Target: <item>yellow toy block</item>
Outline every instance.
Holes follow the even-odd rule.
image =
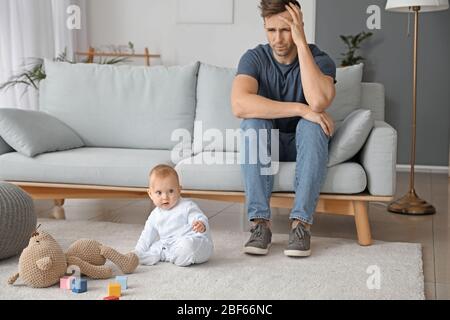
[[[121,296],[121,287],[120,283],[116,282],[113,282],[108,284],[108,296],[112,296],[119,297]]]

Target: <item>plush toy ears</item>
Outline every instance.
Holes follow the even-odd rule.
[[[51,258],[49,257],[45,257],[36,261],[36,264],[37,266],[40,270],[45,271],[49,270],[52,266],[53,263]]]
[[[40,223],[36,228],[34,232],[32,233],[31,237],[34,237],[39,235],[39,234],[38,230],[41,225]]]

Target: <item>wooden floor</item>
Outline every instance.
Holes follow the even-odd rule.
[[[450,190],[449,177],[445,174],[417,173],[415,187],[419,196],[430,202],[436,207],[437,213],[431,216],[407,216],[394,214],[387,211],[385,203],[370,203],[369,212],[373,239],[385,241],[421,243],[423,247],[423,256],[425,280],[425,291],[427,299],[450,299],[450,259],[449,250],[450,246],[449,235],[450,226],[449,213]],[[103,221],[144,224],[151,209],[150,201],[142,200],[67,200],[64,206],[66,219]],[[225,229],[235,231],[242,230],[242,206],[237,203],[220,202],[201,200],[195,200],[209,217],[212,231]],[[334,237],[356,239],[356,232],[353,217],[316,214],[314,225],[312,229],[313,236]],[[273,231],[279,233],[287,233],[289,211],[285,209],[274,209],[273,214]],[[397,197],[407,193],[409,180],[409,173],[397,173]],[[50,217],[52,210],[52,202],[41,200],[36,202],[38,217]]]

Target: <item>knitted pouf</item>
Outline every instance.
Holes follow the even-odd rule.
[[[37,218],[34,209],[34,204],[32,198],[20,188],[10,183],[0,182],[0,259],[7,258],[21,253],[23,249],[27,246],[31,236],[36,227]]]

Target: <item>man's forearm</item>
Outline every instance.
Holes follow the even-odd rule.
[[[239,111],[237,117],[245,119],[249,118],[270,119],[274,119],[292,117],[303,117],[307,113],[311,111],[309,107],[305,104],[292,102],[282,102],[276,101],[254,94],[250,94],[242,98],[237,102]]]
[[[335,93],[334,84],[330,81],[328,77],[323,74],[317,65],[307,43],[297,46],[301,73],[302,85],[305,97],[306,100],[313,111],[318,112],[324,112],[333,100]]]

